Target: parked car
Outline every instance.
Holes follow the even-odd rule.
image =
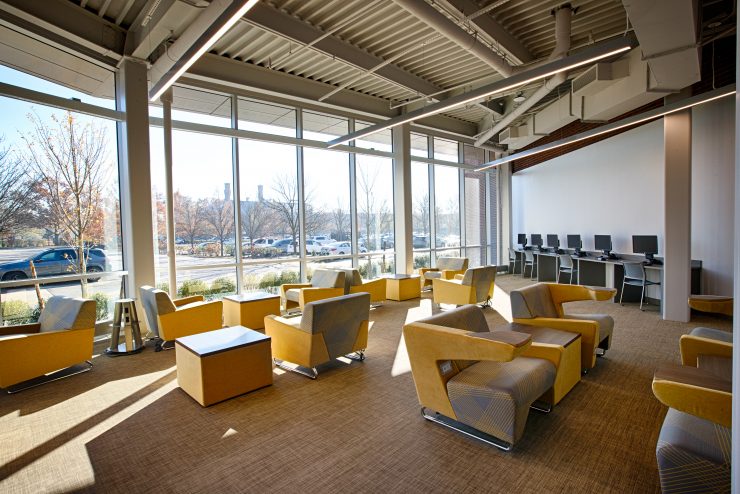
[[[306,253],[309,254],[316,255],[321,253],[322,246],[318,241],[309,239],[310,240],[306,240],[306,244],[305,249]]]
[[[78,264],[77,259],[77,250],[70,247],[58,247],[48,249],[36,255],[21,261],[17,261],[0,264],[0,280],[5,281],[25,279],[32,277],[29,261],[33,261],[38,277],[63,275],[76,273]],[[101,272],[110,270],[110,266],[104,251],[99,248],[85,249],[85,254],[87,258],[87,273]],[[96,281],[100,278],[90,278],[89,281]]]
[[[322,246],[321,251],[321,255],[344,255],[351,254],[351,243],[347,241],[341,242],[334,242],[334,243]],[[367,251],[366,247],[359,246],[360,253],[366,253]]]
[[[275,249],[280,253],[285,254],[289,254],[295,253],[295,248],[292,239],[288,238],[289,239],[282,239],[272,243],[271,247]]]
[[[253,243],[252,246],[256,248],[262,248],[272,246],[275,241],[273,240],[275,239],[267,238],[258,238],[260,239],[256,239]]]
[[[429,247],[429,240],[428,236],[422,235],[414,235],[413,238],[413,248],[419,249],[420,248],[425,248]]]
[[[318,242],[321,246],[329,244],[336,242],[328,235],[315,235],[317,236],[313,236],[309,239]]]

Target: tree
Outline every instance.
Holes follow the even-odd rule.
[[[254,249],[254,241],[262,236],[266,226],[272,221],[273,211],[266,206],[264,202],[257,202],[245,201],[241,206],[242,231],[245,236],[249,236],[252,254]]]
[[[26,165],[38,175],[37,180],[46,206],[60,222],[63,234],[77,250],[77,272],[84,275],[87,271],[85,247],[90,238],[91,231],[99,226],[102,190],[108,171],[113,168],[107,160],[107,138],[104,126],[82,122],[68,110],[63,117],[52,115],[52,124],[44,124],[36,113],[28,114],[34,130],[23,136],[27,149],[23,159]],[[81,280],[83,297],[87,292],[87,282]]]
[[[196,237],[202,235],[204,224],[204,204],[202,200],[195,200],[187,196],[184,196],[178,192],[174,192],[174,212],[176,228],[176,236],[184,239],[190,243],[191,247],[191,251],[194,251]]]
[[[413,208],[413,213],[414,223],[421,228],[421,234],[425,235],[425,236],[429,234],[429,221],[430,205],[429,194],[426,193],[422,196],[416,198]]]
[[[380,172],[380,167],[372,167],[372,172],[370,166],[361,166],[357,168],[358,172],[358,207],[360,219],[360,228],[365,230],[365,234],[367,241],[367,250],[373,250],[383,247],[375,243],[381,237],[381,230],[388,225],[390,214],[385,199],[376,205],[377,197],[373,192]]]
[[[350,222],[349,213],[342,207],[341,199],[337,198],[337,206],[331,213],[332,218],[337,237],[335,238],[338,240],[345,240],[350,229]]]
[[[220,245],[220,256],[224,257],[224,243],[234,231],[234,224],[233,201],[222,199],[217,197],[211,199],[206,202],[203,214],[205,221],[211,228],[218,240]]]
[[[22,162],[11,157],[9,149],[1,147],[4,139],[0,136],[0,237],[12,236],[18,229],[29,224],[31,220],[32,205],[36,200],[33,194],[33,182],[27,170],[22,166]]]

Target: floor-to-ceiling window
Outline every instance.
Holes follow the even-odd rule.
[[[429,163],[414,161],[414,157],[428,158],[429,142],[429,137],[422,134],[411,133],[410,138],[411,155],[412,159],[411,170],[412,209],[414,268],[430,267],[431,228],[430,187]]]
[[[460,256],[461,235],[460,224],[460,170],[457,166],[434,165],[434,196],[435,248],[437,257],[453,257]],[[458,142],[434,137],[434,159],[454,162],[458,162]]]
[[[486,220],[487,216],[486,195],[486,173],[468,169],[464,171],[464,200],[465,208],[464,212],[465,224],[465,254],[469,261],[471,267],[479,266],[486,263],[486,249],[487,239]],[[468,145],[463,145],[463,157],[465,165],[479,166],[485,162],[485,150]]]

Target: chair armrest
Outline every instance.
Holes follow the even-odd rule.
[[[460,274],[464,275],[464,270],[453,270],[445,269],[447,270],[442,270],[442,278],[445,279],[449,280],[454,279],[456,275]]]
[[[204,295],[194,295],[192,296],[185,297],[173,300],[173,302],[176,307],[180,307],[189,304],[197,302],[201,302],[205,301]]]
[[[421,346],[428,350],[428,357],[435,361],[446,360],[484,360],[504,362],[511,361],[527,349],[531,344],[531,336],[527,334],[511,331],[484,332],[480,333],[461,330],[423,323],[412,323],[404,326],[404,336],[411,354],[411,347],[415,347],[415,343],[421,343]]]
[[[696,367],[697,365],[697,359],[699,355],[709,355],[732,358],[733,354],[733,344],[729,342],[724,342],[712,339],[687,334],[680,337],[680,349],[682,365]]]
[[[445,303],[450,304],[463,305],[471,303],[475,303],[475,291],[474,287],[461,284],[461,281],[444,279],[432,279],[433,293],[433,299],[435,303]]]
[[[350,293],[357,293],[366,292],[371,294],[371,303],[384,302],[386,299],[386,290],[387,280],[384,278],[379,278],[372,280],[363,280],[362,285],[354,286],[350,287]]]
[[[40,332],[40,323],[33,323],[31,324],[17,325],[4,327],[0,327],[0,336],[14,335],[21,334],[35,334]]]
[[[456,274],[454,277],[455,281],[456,280],[462,281],[464,278],[464,274]]]
[[[559,368],[562,356],[562,346],[546,343],[533,342],[521,355],[525,357],[544,359],[552,363],[557,370]]]
[[[298,283],[296,284],[284,284],[280,286],[280,288],[281,296],[284,300],[286,291],[292,289],[296,289],[309,288],[313,286],[309,283]]]
[[[605,301],[609,300],[615,296],[617,291],[615,288],[611,288],[593,287],[581,285],[570,285],[551,283],[547,283],[554,304],[561,315],[563,314],[562,304],[567,302],[592,300],[597,301]]]
[[[652,385],[653,393],[659,401],[669,407],[716,423],[726,427],[731,427],[732,392],[732,386],[730,381],[718,377],[701,369],[688,366],[666,365],[656,370]]]
[[[223,303],[219,300],[207,302],[200,302],[167,314],[159,315],[160,336],[166,341],[173,340],[179,337],[191,335],[222,328],[223,326]]]
[[[326,288],[312,287],[302,289],[299,296],[299,305],[302,309],[307,303],[311,302],[344,295],[344,287],[334,288]]]
[[[594,321],[557,318],[514,318],[512,322],[535,326],[542,326],[581,334],[582,364],[582,369],[589,369],[595,366],[595,350],[599,342],[599,327],[598,323]]]
[[[419,273],[422,279],[424,278],[424,273],[426,272],[439,271],[439,269],[437,268],[426,267],[424,268],[419,268]]]
[[[292,321],[285,318],[273,315],[269,315],[264,318],[265,330],[265,334],[271,337],[271,346],[272,356],[277,359],[283,360],[307,367],[313,367],[314,361],[311,356],[315,353],[312,343],[314,337],[312,334],[305,331],[300,327],[301,318],[297,317]]]

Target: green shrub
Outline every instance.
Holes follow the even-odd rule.
[[[11,300],[9,301],[5,301],[0,304],[0,310],[2,313],[3,320],[6,325],[26,324],[36,322],[38,319],[38,314],[34,320],[34,312],[29,304],[20,300]]]
[[[236,286],[235,282],[228,278],[224,277],[221,277],[214,280],[211,285],[210,294],[216,294],[223,293],[228,294],[236,292]]]
[[[195,295],[204,295],[208,293],[208,287],[204,281],[198,280],[188,280],[183,282],[177,292],[179,297],[187,297]]]
[[[93,294],[90,298],[96,302],[96,321],[106,320],[110,316],[109,307],[110,297],[103,293],[98,292]]]
[[[430,266],[430,256],[428,255],[425,255],[421,256],[416,256],[414,259],[414,269],[417,269]]]
[[[263,276],[258,285],[260,289],[264,289],[285,284],[299,283],[299,274],[294,271],[284,271],[278,274],[274,273],[268,273],[267,275]]]
[[[169,283],[165,281],[166,282],[161,282],[157,284],[156,285],[157,290],[158,289],[166,292],[169,293]]]

